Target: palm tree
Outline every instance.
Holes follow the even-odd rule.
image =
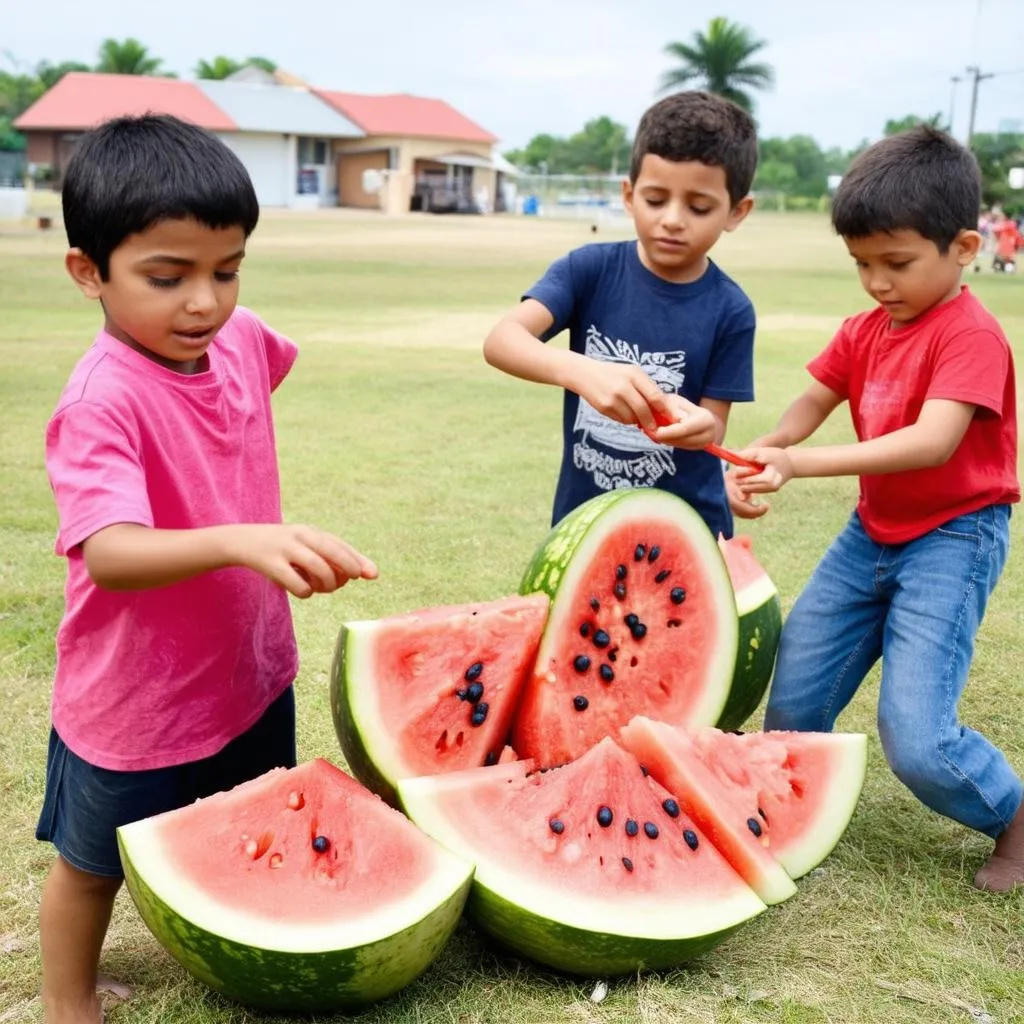
[[[710,21],[706,32],[694,32],[691,43],[673,42],[665,46],[665,52],[679,61],[679,66],[665,73],[662,82],[661,91],[674,91],[698,81],[709,91],[729,99],[750,112],[753,106],[752,97],[743,87],[759,90],[769,88],[774,82],[774,71],[770,64],[751,61],[751,57],[766,46],[766,42],[755,38],[750,29],[721,17],[715,17]]]
[[[222,55],[218,55],[210,61],[200,60],[194,70],[197,79],[212,80],[221,80],[227,78],[242,68],[244,64]]]
[[[156,75],[166,77],[175,77],[173,73],[161,71],[162,59],[150,55],[147,47],[136,39],[130,38],[120,41],[108,37],[101,43],[96,71],[105,73],[139,75]]]

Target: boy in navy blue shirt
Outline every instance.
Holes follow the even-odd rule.
[[[732,520],[721,463],[702,448],[723,439],[732,402],[753,400],[754,310],[748,297],[707,255],[723,231],[735,230],[751,210],[750,188],[757,162],[756,129],[750,116],[735,104],[712,94],[688,90],[668,97],[648,109],[638,127],[622,199],[635,224],[637,241],[588,244],[559,259],[487,336],[484,347],[486,361],[511,375],[565,388],[563,419],[564,450],[552,515],[555,524],[588,498],[612,489],[652,486],[673,492],[691,503],[714,533],[732,536]],[[570,332],[569,351],[543,344],[567,328]]]

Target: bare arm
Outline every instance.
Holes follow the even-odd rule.
[[[813,435],[820,426],[843,400],[841,396],[815,379],[809,386],[786,410],[773,430],[754,441],[750,447],[774,447],[785,448],[799,443]]]

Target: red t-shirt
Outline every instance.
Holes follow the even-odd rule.
[[[1014,368],[1010,346],[997,321],[964,285],[959,296],[928,311],[913,323],[895,329],[882,306],[847,319],[824,351],[807,366],[813,377],[849,402],[856,435],[862,442],[916,423],[926,399],[944,399],[973,404],[978,407],[961,442],[945,465],[889,474],[861,476],[858,512],[866,531],[877,543],[902,543],[921,536],[950,519],[988,505],[1018,502],[1021,495],[1016,469],[1017,439]]]

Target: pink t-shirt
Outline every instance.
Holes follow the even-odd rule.
[[[102,331],[74,369],[46,431],[46,465],[60,520],[55,551],[68,560],[64,616],[57,633],[57,658],[52,707],[53,725],[69,748],[89,763],[113,770],[142,770],[190,762],[212,755],[249,728],[292,682],[299,666],[287,592],[250,569],[232,567],[151,590],[112,592],[97,587],[88,576],[81,545],[91,535],[112,524],[129,523],[164,529],[188,529],[222,524],[281,522],[281,502],[270,394],[291,370],[297,348],[243,307],[237,309],[208,349],[209,369],[185,376],[159,365]]]

